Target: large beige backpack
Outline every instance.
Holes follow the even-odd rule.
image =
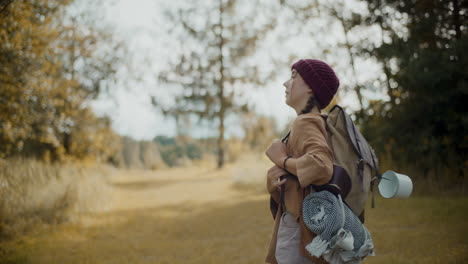
[[[371,186],[376,178],[380,178],[378,160],[373,150],[357,128],[350,116],[346,114],[342,107],[335,105],[328,113],[321,115],[325,120],[328,137],[327,138],[328,144],[334,155],[334,170],[332,179],[329,183],[327,187],[334,186],[344,199],[345,202],[363,223],[364,221],[364,210]],[[321,186],[313,186],[318,190]]]

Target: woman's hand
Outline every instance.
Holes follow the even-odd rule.
[[[279,167],[282,168],[284,159],[287,157],[286,145],[279,139],[275,139],[267,149],[265,153],[271,161]]]
[[[267,189],[270,194],[272,194],[280,190],[280,186],[286,182],[287,180],[286,178],[282,180],[279,180],[281,176],[288,174],[285,170],[275,165],[269,169],[267,173]]]

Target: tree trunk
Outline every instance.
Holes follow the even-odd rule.
[[[456,38],[457,40],[461,39],[461,28],[460,17],[459,15],[460,9],[459,5],[458,0],[454,0],[452,1],[453,5],[453,17],[455,30],[456,34]]]
[[[383,61],[383,67],[384,73],[386,77],[387,93],[390,98],[390,101],[392,108],[396,105],[396,99],[395,95],[393,91],[394,87],[393,89],[390,84],[391,73],[386,61],[384,59]]]
[[[219,116],[220,118],[219,132],[218,145],[218,158],[217,167],[218,169],[223,167],[224,163],[224,113],[222,112],[221,111]]]
[[[222,54],[224,44],[223,33],[223,19],[222,15],[224,11],[222,4],[223,0],[219,0],[219,25],[220,29],[219,32],[219,37],[220,43],[219,41],[220,71],[220,77],[218,86],[219,90],[220,109],[219,112],[219,127],[218,150],[218,155],[217,168],[219,169],[223,167],[224,163],[224,127],[225,111],[224,88],[224,71],[223,52]]]

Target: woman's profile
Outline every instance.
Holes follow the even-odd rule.
[[[306,195],[315,191],[310,185],[321,185],[326,183],[331,179],[333,172],[333,154],[327,143],[325,124],[320,111],[327,106],[335,95],[339,85],[339,81],[333,69],[323,61],[310,59],[301,59],[292,65],[290,79],[284,83],[286,96],[285,103],[296,111],[297,116],[292,123],[289,133],[281,140],[275,139],[265,153],[275,165],[267,171],[267,189],[271,195],[270,207],[274,220],[274,226],[271,240],[266,258],[267,263],[289,264],[308,263],[328,263],[321,259],[311,256],[304,247],[316,236],[305,225],[302,219],[302,202]]]

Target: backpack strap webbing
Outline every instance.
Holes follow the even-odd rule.
[[[285,210],[284,196],[285,194],[285,184],[283,184],[281,185],[280,196],[280,205],[283,213]],[[291,132],[291,130],[287,131],[289,132],[280,140],[284,143],[287,143],[288,140]],[[288,175],[289,174],[285,174],[285,175],[280,176],[280,180],[281,180],[285,179]]]
[[[375,201],[374,188],[375,182],[378,178],[380,180],[382,176],[380,172],[378,166],[377,168],[376,163],[374,157],[375,156],[372,156],[372,160],[374,165],[374,167],[376,170],[376,176],[374,176],[371,180],[371,187],[370,185],[372,195],[371,206],[371,208],[375,208]]]

